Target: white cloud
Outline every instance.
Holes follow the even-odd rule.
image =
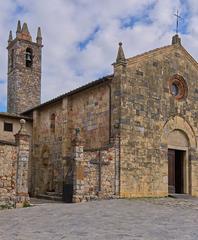
[[[35,38],[37,27],[41,26],[42,30],[44,47],[43,52],[42,79],[42,100],[44,101],[85,83],[96,79],[104,73],[112,73],[112,68],[111,63],[115,60],[117,51],[117,45],[120,40],[124,43],[124,49],[127,57],[167,44],[171,42],[171,36],[175,27],[175,19],[173,15],[178,7],[183,13],[188,4],[191,14],[187,28],[189,32],[183,36],[185,45],[194,53],[195,58],[197,53],[193,48],[197,48],[197,38],[198,30],[196,26],[198,9],[197,9],[195,0],[187,0],[185,6],[181,4],[181,0],[124,0],[120,1],[110,0],[30,0],[0,0],[0,7],[1,11],[0,20],[0,30],[1,34],[0,45],[0,59],[1,79],[6,79],[7,65],[7,54],[6,50],[7,38],[10,27],[15,33],[17,20],[20,19],[27,22],[34,40]],[[100,28],[93,39],[89,41],[85,49],[80,50],[78,44],[86,39],[92,34],[96,27]],[[125,28],[121,27],[121,20],[132,17],[137,20],[131,27]],[[1,93],[0,101],[5,101],[6,88],[6,84],[0,87]]]

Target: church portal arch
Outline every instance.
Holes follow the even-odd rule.
[[[163,128],[162,143],[166,145],[163,146],[167,146],[168,174],[168,190],[169,194],[189,194],[191,191],[191,169],[189,159],[189,153],[191,148],[197,148],[197,143],[195,135],[193,129],[190,125],[186,120],[179,116],[175,116],[168,120],[165,124]]]
[[[192,127],[190,125],[186,120],[179,116],[175,116],[171,118],[164,124],[163,128],[163,132],[162,136],[161,141],[163,144],[168,144],[168,136],[170,140],[170,133],[177,130],[177,132],[176,133],[185,135],[187,137],[189,145],[189,147],[194,148],[198,147],[197,146],[197,142],[196,139],[195,134]],[[181,133],[178,133],[179,132]]]

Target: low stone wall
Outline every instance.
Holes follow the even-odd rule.
[[[84,149],[81,143],[77,142],[74,146],[74,159],[73,182],[73,202],[79,202],[99,199],[112,198],[116,198],[116,155],[117,153],[115,145],[110,145],[103,148],[97,149]]]
[[[17,149],[16,144],[8,143],[9,142],[0,141],[0,208],[7,207],[12,207],[15,205],[16,187],[16,174],[17,154]]]
[[[29,204],[28,185],[28,168],[30,144],[29,143],[29,136],[24,128],[25,120],[20,121],[21,126],[20,130],[15,136],[15,142],[8,142],[0,140],[0,208],[19,207]]]
[[[114,195],[115,191],[115,163],[114,158],[115,154],[114,149],[113,147],[105,150],[87,151],[84,152],[84,166],[85,164],[84,171],[84,194],[87,200],[101,198],[110,198]]]

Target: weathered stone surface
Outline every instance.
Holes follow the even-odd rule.
[[[176,149],[185,152],[183,182],[184,187],[183,192],[191,195],[198,196],[198,153],[197,142],[198,130],[197,115],[198,110],[197,99],[198,85],[197,81],[198,71],[198,64],[182,46],[178,36],[175,37],[172,45],[157,49],[138,56],[126,59],[121,43],[119,49],[113,75],[108,76],[59,97],[26,112],[27,116],[33,116],[32,150],[29,165],[29,191],[34,196],[47,193],[61,196],[63,192],[63,186],[70,184],[73,188],[73,201],[78,202],[91,199],[117,197],[168,196],[168,149]],[[41,45],[42,37],[39,29],[36,43],[32,42],[27,26],[23,25],[23,34],[18,26],[17,39],[12,40],[10,35],[8,48],[9,54],[8,83],[8,106],[14,112],[19,112],[27,108],[38,104],[40,100]],[[35,56],[33,65],[31,69],[24,66],[24,52],[27,47],[32,47]],[[18,57],[12,61],[13,50]],[[75,139],[75,135],[80,132],[81,139]],[[28,170],[26,165],[23,161],[22,168]],[[27,180],[27,172],[25,171],[23,179]],[[8,136],[0,133],[3,139]],[[24,147],[23,138],[20,145]]]
[[[67,181],[67,175],[70,170],[71,163],[73,156],[73,148],[72,143],[75,133],[75,129],[79,129],[83,143],[83,147],[88,148],[95,148],[101,147],[109,143],[109,123],[110,125],[109,116],[109,87],[105,84],[100,84],[97,88],[93,87],[78,94],[66,97],[55,103],[37,110],[33,113],[33,151],[32,160],[33,166],[32,173],[32,193],[36,194],[36,195],[47,192],[54,192],[57,194],[62,194],[63,182]],[[51,115],[55,113],[55,124],[54,131],[52,131],[51,124]]]
[[[15,145],[11,144],[10,145],[6,144],[2,144],[0,143],[0,191],[0,207],[12,207],[15,205],[16,187],[16,175],[17,155],[17,149]]]
[[[41,94],[41,51],[42,45],[37,43],[32,42],[29,32],[23,32],[23,28],[22,30],[13,41],[9,42],[8,49],[8,112],[13,113],[19,113],[23,112],[40,104]],[[33,58],[33,62],[31,67],[26,67],[26,50],[27,48],[31,49]],[[27,27],[27,24],[23,25]]]
[[[21,206],[21,207],[25,204],[29,203],[28,186],[28,164],[29,160],[30,150],[29,136],[24,128],[25,121],[21,119],[21,127],[19,131],[16,136],[16,143],[10,142],[6,142],[4,143],[0,141],[0,163],[1,167],[0,172],[0,207],[8,207]]]
[[[184,147],[180,139],[175,140],[179,135],[185,134],[189,151],[188,154],[194,159],[198,159],[197,142],[196,137],[198,133],[196,114],[198,108],[195,101],[196,95],[194,91],[197,87],[198,66],[187,52],[181,46],[176,44],[138,56],[134,58],[128,58],[126,66],[115,66],[115,70],[113,82],[117,83],[119,79],[121,79],[115,90],[126,93],[120,99],[120,105],[121,119],[120,123],[121,145],[121,156],[120,160],[121,166],[120,193],[122,197],[160,196],[164,196],[168,195],[168,168],[167,153],[171,143],[169,135],[172,131],[177,130],[177,135],[170,137],[177,147]],[[169,81],[176,73],[183,77],[187,85],[186,95],[183,99],[179,100],[170,93]],[[194,195],[198,195],[197,189],[198,183],[197,173],[198,171],[196,163],[191,163],[192,173],[192,179],[186,179],[189,185],[186,191]],[[196,148],[195,152],[190,150],[191,147]],[[191,164],[188,161],[187,172]],[[152,63],[157,61],[157,65]]]
[[[83,151],[83,148],[75,147],[74,150],[76,157],[74,157],[74,173],[73,177],[74,185],[74,191],[73,202],[81,202],[85,200],[87,201],[91,200],[109,198],[114,198],[119,196],[116,193],[116,187],[115,168],[115,164],[116,160],[115,156],[116,152],[116,147],[107,147],[106,149],[90,150]]]

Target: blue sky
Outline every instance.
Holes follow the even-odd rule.
[[[126,57],[128,57],[162,46],[170,44],[171,38],[175,32],[176,20],[174,14],[178,9],[182,17],[180,24],[180,33],[183,44],[196,60],[198,56],[198,5],[196,0],[124,0],[120,1],[110,0],[19,0],[0,0],[0,7],[1,11],[0,20],[0,92],[0,111],[6,111],[7,87],[7,51],[6,49],[9,30],[13,30],[13,35],[15,36],[17,20],[20,19],[22,23],[27,22],[34,41],[35,39],[38,26],[42,29],[44,49],[43,50],[42,73],[42,102],[103,76],[107,74],[111,74],[113,70],[111,65],[115,60],[118,46],[118,42],[122,41]]]

